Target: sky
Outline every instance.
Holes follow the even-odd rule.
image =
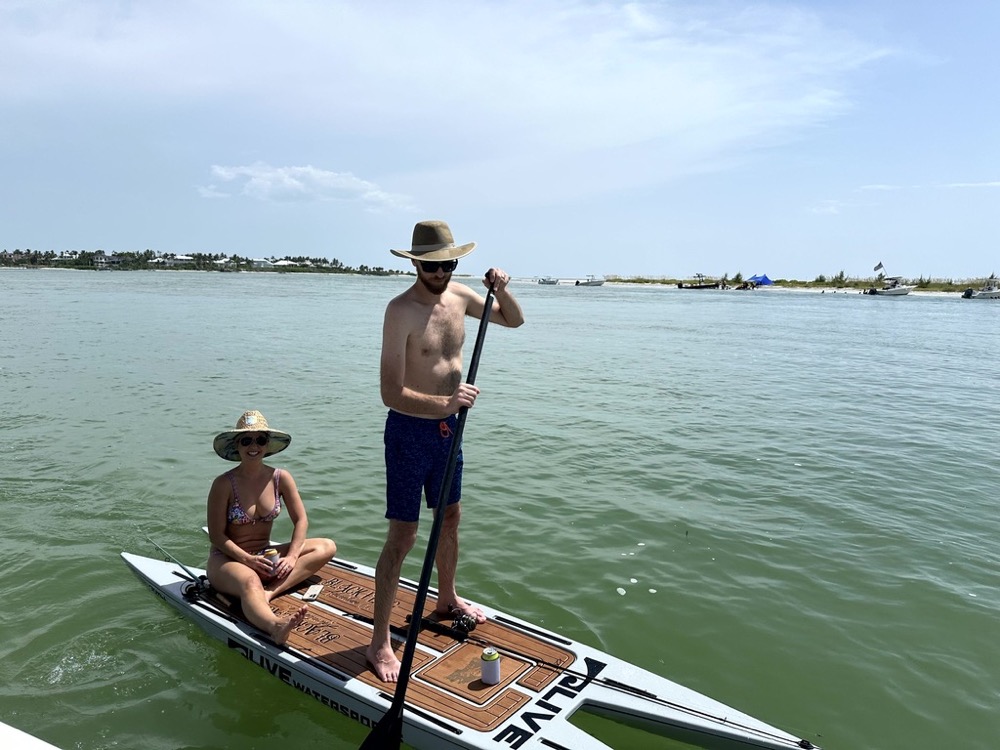
[[[773,279],[811,280],[820,275],[869,278],[880,261],[888,274],[962,281],[1000,271],[1000,8],[996,0],[874,0],[631,2],[576,0],[403,1],[272,0],[0,0],[0,249],[141,251],[334,258],[347,265],[410,269],[388,249],[409,248],[413,224],[422,219],[446,220],[458,243],[479,243],[459,269],[473,274],[497,266],[517,277],[606,275],[678,278],[767,274]]]

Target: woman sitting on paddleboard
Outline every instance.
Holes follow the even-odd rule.
[[[240,465],[214,479],[208,498],[207,521],[212,546],[206,570],[211,585],[221,592],[240,597],[244,613],[253,624],[270,635],[275,642],[284,643],[295,626],[302,622],[309,607],[304,605],[290,617],[281,618],[273,613],[269,603],[275,597],[298,584],[322,568],[336,553],[335,541],[325,538],[306,538],[308,518],[291,473],[264,464],[264,458],[283,451],[292,441],[287,433],[269,428],[267,421],[259,411],[247,411],[239,419],[234,430],[225,431],[215,437],[213,447],[219,456],[230,461],[238,461]],[[272,546],[278,553],[276,563],[262,553],[271,548],[271,527],[284,506],[293,524],[292,541]]]

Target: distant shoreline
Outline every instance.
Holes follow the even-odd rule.
[[[414,277],[413,270],[402,271],[380,268],[355,268],[273,267],[222,271],[216,268],[103,268],[20,263],[0,265],[0,270],[47,270],[118,273],[140,271],[163,273],[247,273],[251,274],[338,275],[395,277]],[[777,293],[794,291],[821,294],[862,294],[867,290],[882,284],[881,279],[855,279],[852,286],[841,286],[828,282],[807,282],[783,279],[769,285],[748,289],[735,288],[743,281],[728,280],[729,288],[701,290],[693,289],[677,290],[696,295],[700,291],[716,292]],[[903,280],[908,285],[920,285],[906,295],[931,296],[949,296],[962,293],[969,288],[978,288],[986,281],[985,277],[954,282],[925,280]],[[661,287],[676,289],[678,281],[670,278],[656,279],[642,277],[622,278],[611,276],[605,278],[605,285],[624,287]],[[513,280],[519,284],[537,284],[538,276],[516,276]],[[572,286],[577,277],[558,277],[558,284],[545,286]],[[474,278],[472,274],[455,274],[455,279]]]
[[[758,287],[752,290],[742,290],[734,288],[723,290],[677,290],[676,283],[666,282],[646,282],[618,281],[609,279],[605,284],[622,287],[640,288],[649,286],[669,288],[695,295],[698,291],[719,292],[774,293],[803,292],[815,294],[830,294],[859,295],[863,294],[864,289],[849,287],[834,287],[814,285],[808,285],[798,282],[790,282],[786,284]],[[954,290],[926,289],[914,289],[907,295],[934,296],[949,296],[960,293],[970,286],[978,285],[980,281],[973,281]],[[874,281],[865,287],[866,289],[878,283]],[[564,286],[572,286],[568,283]]]
[[[749,289],[738,288],[748,279],[724,279],[727,289],[684,289],[688,294],[700,291],[737,291],[741,292],[796,291],[822,293],[860,294],[872,289],[881,287],[889,277],[882,276],[867,279],[859,278],[803,281],[792,279],[780,279],[766,285],[758,285]],[[968,288],[979,289],[987,281],[987,277],[960,280],[908,279],[900,277],[904,285],[916,287],[909,294],[933,295],[938,294],[946,295],[964,292]],[[638,287],[658,287],[677,288],[679,282],[688,281],[684,279],[637,277],[619,277],[611,275],[604,277],[604,283],[608,285]],[[578,277],[548,277],[530,276],[517,279],[530,283],[536,283],[541,278],[555,278],[558,282],[546,286],[573,286]],[[724,281],[721,279],[714,279],[710,281]]]

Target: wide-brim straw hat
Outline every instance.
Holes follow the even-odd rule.
[[[237,421],[235,429],[220,433],[214,438],[213,447],[216,453],[225,460],[239,462],[240,458],[236,440],[244,433],[264,433],[268,435],[270,440],[265,449],[265,456],[273,455],[282,451],[290,444],[291,438],[288,433],[269,427],[267,420],[259,411],[251,410],[245,412]]]
[[[412,237],[411,248],[407,250],[390,249],[391,253],[397,256],[418,260],[439,261],[456,260],[469,254],[476,246],[475,242],[459,245],[455,244],[450,228],[445,221],[429,220],[418,222],[414,227]]]

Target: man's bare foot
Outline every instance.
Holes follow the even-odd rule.
[[[284,644],[292,631],[296,626],[302,623],[308,611],[308,606],[304,605],[288,619],[280,620],[272,629],[271,636],[274,641],[279,644]]]
[[[389,645],[377,649],[371,644],[366,651],[366,659],[379,679],[384,682],[395,682],[398,680],[401,664]]]
[[[468,615],[474,618],[477,624],[481,624],[486,622],[487,618],[484,612],[480,609],[459,598],[455,602],[448,605],[446,609],[435,608],[435,614],[439,616],[456,618],[462,615]]]

